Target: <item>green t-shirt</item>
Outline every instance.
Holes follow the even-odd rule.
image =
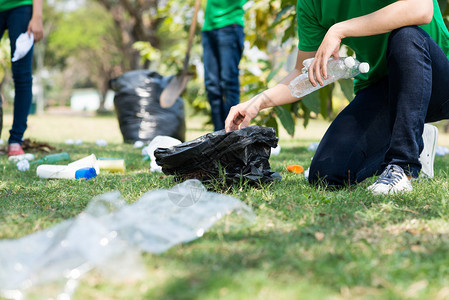
[[[333,24],[353,18],[369,14],[395,2],[394,0],[297,0],[297,12],[298,32],[299,42],[298,46],[299,50],[308,51],[316,51],[319,47],[327,31]],[[386,51],[389,33],[363,37],[349,37],[342,40],[342,43],[350,47],[356,54],[358,60],[364,62],[368,62],[370,66],[370,71],[365,74],[361,74],[354,80],[355,86],[355,92],[366,87],[387,75]],[[430,24],[419,26],[423,29],[435,40],[447,55],[449,54],[449,33],[443,21],[437,0],[433,0],[434,4],[434,17]]]
[[[239,25],[244,26],[244,11],[243,6],[247,0],[208,0],[207,2],[205,14],[205,19],[202,30],[204,31],[216,29],[235,24]]]
[[[33,4],[33,0],[0,0],[0,11],[4,11],[17,7],[25,5],[31,5]]]

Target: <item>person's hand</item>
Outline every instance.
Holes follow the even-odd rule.
[[[36,42],[40,41],[43,37],[43,25],[42,18],[33,16],[29,23],[27,30],[28,35],[30,35],[32,32],[34,36],[34,41]]]
[[[246,102],[231,107],[230,111],[225,121],[225,131],[227,132],[235,130],[242,128],[247,127],[252,119],[257,115],[261,108],[262,103],[265,97],[263,93],[258,95],[257,95],[250,100]]]
[[[330,57],[339,58],[338,52],[340,47],[342,36],[338,33],[337,24],[334,24],[327,32],[321,44],[316,53],[315,57],[310,66],[308,70],[309,79],[313,86],[317,86],[317,83],[323,86],[324,84],[323,79],[328,79],[327,68],[327,63]]]

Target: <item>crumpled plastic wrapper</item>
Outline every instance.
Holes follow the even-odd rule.
[[[133,145],[134,148],[141,148],[145,145],[143,141],[137,140],[139,141],[135,141]]]
[[[157,148],[154,153],[158,165],[162,167],[162,171],[167,175],[174,175],[179,179],[195,178],[204,182],[225,180],[230,184],[245,181],[251,184],[267,183],[281,180],[281,176],[277,172],[272,172],[269,162],[271,148],[277,148],[278,140],[274,129],[270,127],[251,126],[242,129],[229,132],[222,130],[210,133],[188,142],[168,148]]]
[[[308,147],[307,150],[310,151],[316,151],[319,145],[319,142],[313,142],[315,143],[311,143]]]
[[[230,196],[206,191],[204,186],[197,180],[189,180],[166,190],[157,190],[146,193],[137,201],[128,205],[120,196],[119,192],[111,192],[98,196],[91,200],[85,211],[75,218],[67,220],[55,226],[19,239],[0,241],[0,297],[11,299],[24,299],[28,292],[50,284],[59,284],[58,294],[50,297],[57,299],[70,299],[83,275],[93,269],[106,270],[108,275],[126,278],[138,272],[138,267],[142,266],[140,252],[161,253],[177,244],[194,240],[200,237],[221,218],[233,211],[251,221],[255,218],[250,208],[239,200]],[[37,292],[40,297],[45,297]]]
[[[156,163],[156,159],[154,155],[155,150],[158,148],[169,148],[182,143],[181,141],[172,137],[166,136],[156,136],[150,143],[148,146],[142,149],[142,155],[147,156],[151,159],[150,166],[150,171],[153,172],[162,172],[162,167],[160,166]]]
[[[436,149],[435,154],[438,156],[444,156],[449,153],[449,148],[442,146],[437,146]]]
[[[25,56],[29,52],[32,47],[34,43],[34,36],[31,32],[29,36],[27,32],[20,34],[16,41],[16,48],[12,59],[10,61],[15,62],[19,60]]]
[[[108,144],[106,140],[102,139],[97,139],[96,141],[96,145],[102,147],[108,146],[106,145]]]
[[[28,160],[27,159],[23,159],[19,161],[18,161],[16,165],[19,171],[25,171],[29,170],[30,166],[30,164]]]

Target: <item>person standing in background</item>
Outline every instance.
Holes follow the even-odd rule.
[[[240,93],[239,70],[238,66],[242,56],[244,45],[244,11],[243,6],[247,0],[208,0],[205,12],[205,19],[202,31],[202,38],[205,85],[207,93],[208,100],[210,104],[212,120],[215,131],[224,129],[225,120],[229,112],[230,108],[240,102]]]
[[[8,152],[9,156],[24,154],[22,147],[23,135],[27,127],[27,120],[32,100],[32,69],[33,47],[24,57],[12,62],[12,72],[15,90],[14,105],[13,124],[10,132]],[[16,48],[16,41],[19,35],[26,32],[29,36],[33,34],[35,43],[43,38],[43,29],[42,12],[43,0],[0,0],[0,39],[6,30],[8,30],[11,48],[11,56],[14,55]]]

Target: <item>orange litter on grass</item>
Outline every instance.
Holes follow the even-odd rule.
[[[296,173],[301,173],[305,170],[304,169],[301,165],[290,165],[286,167],[289,172]]]

